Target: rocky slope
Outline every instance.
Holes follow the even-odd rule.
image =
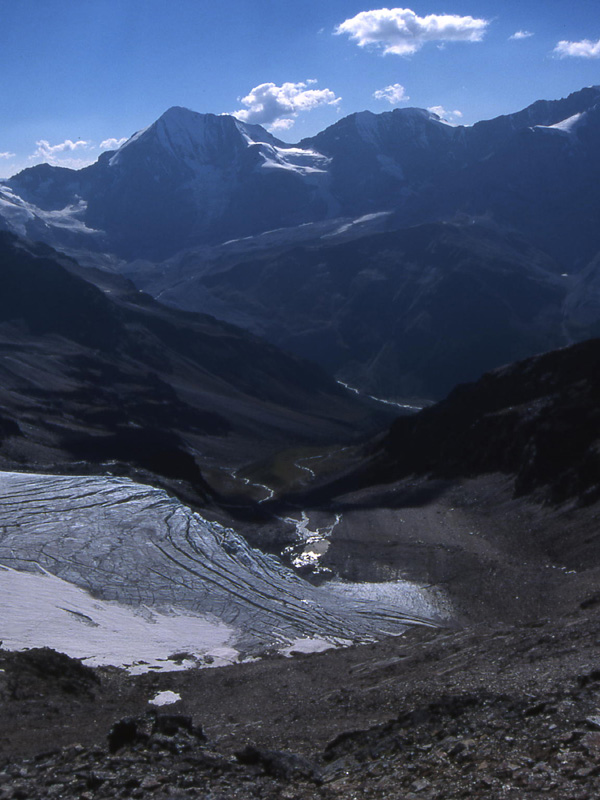
[[[600,339],[591,339],[584,342],[527,359],[484,374],[478,381],[457,386],[445,399],[413,416],[400,418],[393,423],[388,434],[362,451],[365,459],[358,469],[314,492],[334,495],[340,492],[412,476],[426,476],[452,480],[502,472],[511,478],[515,496],[530,495],[556,504],[568,501],[583,505],[596,502],[600,496],[598,449],[600,437],[600,415],[598,410]]]
[[[135,282],[167,304],[188,309],[209,307],[221,318],[240,324],[300,356],[313,359],[344,382],[376,396],[404,398],[442,398],[458,383],[475,379],[486,370],[566,343],[562,307],[573,280],[563,274],[557,261],[495,226],[465,222],[428,224],[400,231],[383,232],[339,242],[336,230],[307,243],[295,242],[287,246],[275,243],[265,252],[248,246],[246,254],[222,248],[220,259],[213,253],[210,269],[199,265],[207,259],[200,254],[171,262],[159,275],[140,266],[129,273]]]
[[[161,306],[125,282],[98,273],[96,286],[80,277],[77,265],[44,246],[32,244],[5,233],[0,235],[0,338],[1,358],[0,421],[1,462],[3,469],[73,469],[93,469],[95,465],[161,480],[198,499],[206,495],[200,468],[218,458],[220,466],[236,467],[248,454],[275,447],[282,442],[334,441],[352,436],[375,422],[371,412],[314,366],[285,354],[255,337],[206,316],[176,312]]]
[[[518,629],[494,624],[461,632],[428,633],[416,630],[399,640],[344,651],[214,670],[132,679],[111,672],[97,673],[46,650],[17,654],[1,653],[0,796],[6,800],[29,797],[100,798],[129,797],[177,800],[187,797],[332,799],[359,796],[395,800],[440,799],[476,796],[493,799],[522,797],[591,800],[599,790],[598,758],[600,690],[595,656],[598,611],[584,602],[561,619],[544,620]],[[165,689],[182,698],[175,705],[158,709],[148,704]]]
[[[594,339],[564,349],[551,352],[487,374],[474,384],[457,387],[443,402],[410,420],[397,420],[383,446],[386,454],[398,467],[399,472],[431,473],[444,476],[473,475],[498,471],[514,475],[516,496],[538,491],[556,504],[575,497],[582,505],[600,500],[600,468],[599,453],[600,431],[600,340]]]

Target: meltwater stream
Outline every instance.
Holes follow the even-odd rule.
[[[272,557],[252,548],[235,531],[209,521],[160,490],[117,477],[82,477],[0,473],[0,637],[9,649],[47,645],[94,663],[108,663],[135,669],[172,668],[178,664],[224,663],[274,650],[307,649],[367,640],[402,632],[408,623],[436,624],[442,610],[435,595],[409,582],[352,585],[332,582],[316,588]]]

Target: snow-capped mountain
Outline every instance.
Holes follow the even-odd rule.
[[[199,114],[182,108],[171,108],[154,123],[130,138],[118,151],[104,153],[94,165],[78,171],[42,165],[25,170],[0,185],[0,219],[6,228],[66,248],[107,252],[129,260],[144,258],[157,261],[189,248],[340,217],[358,217],[377,212],[395,212],[395,227],[447,218],[463,213],[489,217],[524,234],[539,248],[557,248],[561,258],[583,264],[600,249],[600,226],[590,224],[600,211],[600,87],[588,87],[559,101],[540,101],[519,112],[468,127],[451,125],[427,110],[408,108],[377,114],[362,112],[346,117],[316,136],[294,146],[285,144],[257,125],[248,125],[228,115]]]
[[[290,226],[328,216],[327,188],[329,159],[309,148],[288,147],[258,125],[247,125],[228,115],[199,114],[183,108],[171,108],[149,127],[133,136],[117,151],[104,153],[94,165],[78,171],[42,166],[26,170],[0,186],[6,201],[25,203],[29,217],[22,211],[18,230],[9,211],[1,210],[6,226],[18,233],[45,239],[51,234],[39,229],[45,224],[54,227],[47,214],[60,212],[64,216],[77,219],[80,227],[80,248],[98,250],[96,231],[105,232],[108,242],[106,250],[128,259],[142,256],[157,259],[199,243],[212,242],[282,226]],[[65,247],[74,246],[64,237]]]

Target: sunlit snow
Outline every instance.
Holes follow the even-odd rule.
[[[586,111],[581,113],[577,113],[566,119],[549,126],[545,126],[539,125],[534,127],[537,129],[543,129],[551,131],[556,131],[565,134],[573,134],[580,125],[585,121],[587,115]]]
[[[181,700],[181,695],[175,692],[166,690],[168,691],[162,691],[157,693],[149,702],[151,705],[159,707],[173,704]]]
[[[13,192],[9,186],[2,184],[0,188],[0,217],[6,221],[13,232],[25,237],[29,234],[28,227],[31,223],[37,223],[81,234],[97,235],[101,232],[86,226],[83,220],[87,205],[83,200],[79,200],[75,203],[58,210],[45,210],[27,202]]]
[[[160,613],[145,606],[135,608],[94,598],[82,589],[48,573],[23,572],[0,567],[0,595],[2,599],[1,626],[3,645],[8,650],[40,646],[47,646],[81,659],[92,666],[109,665],[125,667],[136,673],[159,669],[176,670],[202,663],[207,656],[212,666],[234,663],[238,658],[238,652],[228,644],[234,630],[222,623],[204,616],[192,614],[184,609],[172,609],[170,614]],[[174,661],[169,657],[182,651],[189,653],[191,659]]]
[[[316,151],[290,147],[284,148],[264,144],[260,146],[263,160],[262,169],[281,169],[297,173],[304,176],[315,174],[327,175],[327,169],[330,163],[330,159]]]
[[[179,668],[205,662],[224,663],[285,646],[299,639],[317,639],[330,642],[370,640],[384,634],[400,633],[411,622],[429,623],[445,614],[437,597],[428,590],[405,582],[357,587],[337,583],[314,587],[276,559],[252,548],[232,530],[208,521],[160,490],[122,478],[62,476],[0,473],[0,586],[3,599],[2,622],[4,645],[12,649],[47,645],[95,664],[115,664],[139,671],[155,668]],[[310,535],[318,535],[325,545],[339,518],[324,528],[310,529],[307,515],[290,521]],[[184,652],[187,658],[170,659],[171,654]],[[414,596],[422,595],[417,613]]]

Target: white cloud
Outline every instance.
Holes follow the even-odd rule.
[[[36,142],[37,150],[29,158],[43,158],[52,159],[64,153],[84,149],[89,149],[90,143],[83,140],[78,140],[74,142],[68,139],[58,145],[52,145],[46,140],[40,140]]]
[[[520,40],[532,37],[534,33],[524,30],[519,30],[509,37],[510,40]]]
[[[561,58],[569,57],[600,58],[600,39],[595,42],[585,39],[578,42],[564,41],[559,41],[553,51],[555,55]]]
[[[16,155],[15,153],[7,152],[0,152],[0,159],[10,159],[15,157]]]
[[[340,102],[341,98],[336,96],[334,92],[329,89],[308,89],[307,86],[315,83],[314,78],[305,82],[295,83],[288,82],[279,87],[273,83],[265,83],[253,88],[247,96],[243,97],[240,101],[246,108],[233,112],[236,117],[245,122],[271,126],[277,129],[290,129],[298,113],[308,111],[323,105],[334,105]]]
[[[29,160],[38,163],[48,163],[52,165],[74,169],[80,169],[93,163],[96,159],[98,150],[112,150],[116,149],[126,142],[126,138],[119,139],[111,137],[102,141],[99,146],[91,141],[79,139],[75,141],[68,139],[54,146],[47,140],[41,139],[36,142],[36,149],[33,154],[29,156]]]
[[[113,150],[117,149],[127,141],[127,136],[119,139],[113,138],[109,138],[102,141],[99,146],[99,150]]]
[[[30,161],[44,162],[56,166],[67,167],[73,169],[79,169],[92,163],[95,159],[92,155],[82,157],[78,153],[95,149],[93,143],[79,139],[74,142],[68,139],[63,142],[56,145],[52,145],[46,140],[43,139],[36,142],[37,149],[29,157]]]
[[[383,48],[384,53],[408,56],[416,52],[427,42],[438,42],[457,41],[480,42],[490,21],[471,17],[447,14],[419,17],[412,9],[396,8],[383,8],[375,10],[364,11],[338,25],[335,34],[347,34],[361,47],[371,45]]]
[[[406,93],[405,89],[401,84],[397,83],[387,86],[383,89],[376,90],[373,94],[374,97],[379,100],[387,100],[390,104],[394,105],[399,103],[408,101],[410,98]]]
[[[295,120],[291,118],[280,118],[274,122],[269,126],[271,130],[289,130],[295,124]]]
[[[427,110],[437,115],[442,119],[448,122],[454,122],[457,120],[462,118],[463,116],[462,112],[458,110],[448,111],[441,105],[437,105],[428,108]]]

